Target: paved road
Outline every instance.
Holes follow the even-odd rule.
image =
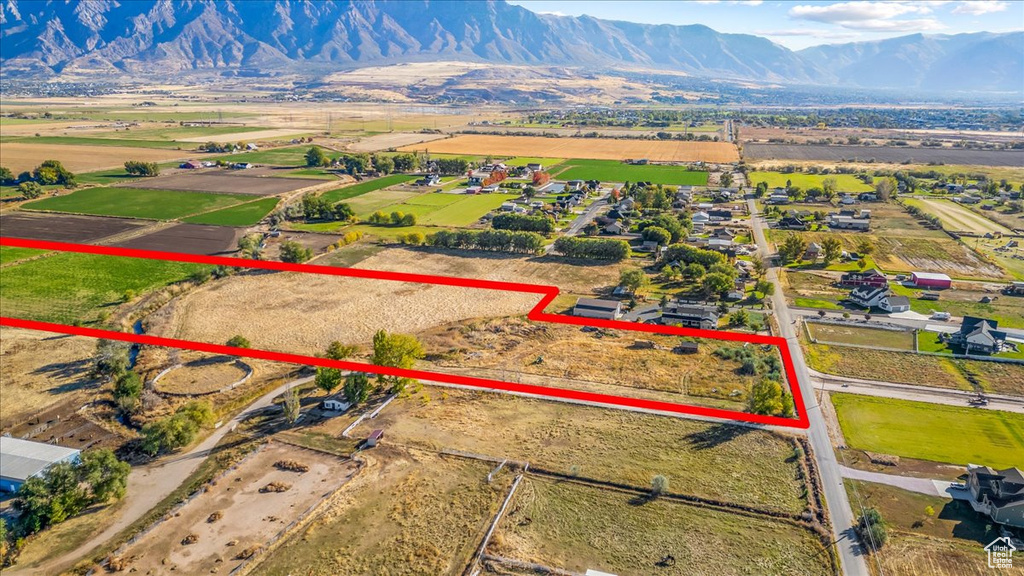
[[[155,507],[186,480],[200,465],[225,435],[237,424],[253,413],[271,405],[274,398],[284,393],[288,387],[303,384],[312,380],[311,376],[290,381],[256,400],[231,420],[223,424],[196,446],[187,452],[170,456],[148,465],[133,468],[128,479],[127,493],[117,519],[102,532],[74,550],[48,560],[45,564],[29,569],[20,569],[16,566],[6,571],[5,574],[56,574],[66,570],[94,549],[105,543]]]
[[[948,481],[909,477],[861,470],[840,466],[840,470],[844,478],[870,482],[892,486],[906,490],[933,496],[955,498],[958,494],[966,497],[966,492],[962,490],[950,490],[949,487],[951,483]]]
[[[580,233],[589,223],[595,219],[600,208],[607,205],[607,201],[610,191],[608,191],[597,199],[566,228],[563,234],[565,236],[573,236]],[[546,254],[553,250],[554,243],[550,243],[544,249]]]
[[[969,406],[968,401],[977,395],[973,392],[945,388],[860,379],[832,375],[808,370],[817,389],[823,389],[830,392],[841,392],[964,407]],[[978,408],[1014,412],[1024,412],[1024,397],[1016,396],[985,394],[990,403]]]
[[[826,503],[830,514],[833,532],[840,558],[842,571],[848,576],[869,576],[864,549],[856,538],[854,527],[856,519],[843,484],[841,472],[831,444],[824,418],[818,405],[809,373],[793,326],[793,322],[776,271],[773,267],[766,275],[776,288],[772,298],[775,314],[783,337],[788,341],[798,381],[810,423],[808,434],[822,482]],[[762,257],[768,258],[772,254],[764,233],[764,225],[753,199],[749,198],[748,203],[755,239]]]

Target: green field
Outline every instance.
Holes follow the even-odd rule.
[[[27,248],[8,246],[2,246],[0,249],[0,265],[6,265],[30,257],[45,253],[47,251]]]
[[[118,304],[129,291],[135,295],[188,278],[192,274],[206,267],[201,265],[175,262],[74,253],[61,253],[6,267],[0,275],[0,303],[5,315],[51,322],[68,323],[97,321],[106,307]],[[0,250],[0,261],[9,261],[11,251],[20,249],[3,246]]]
[[[838,345],[873,346],[910,351],[914,351],[914,332],[907,330],[887,330],[846,325],[829,324],[814,322],[807,322],[807,329],[818,342]]]
[[[292,178],[303,178],[321,180],[335,180],[338,178],[336,174],[322,168],[302,168],[294,170],[271,174],[275,177]]]
[[[2,142],[19,142],[35,144],[66,145],[109,146],[118,146],[140,148],[155,148],[166,149],[195,150],[199,144],[194,143],[163,141],[165,140],[153,140],[133,139],[124,133],[124,137],[114,138],[65,136],[15,137],[2,137]],[[123,134],[117,132],[117,137]]]
[[[655,184],[674,185],[707,185],[708,173],[700,171],[691,171],[679,166],[651,165],[629,165],[618,161],[571,159],[560,166],[561,170],[555,174],[559,180],[597,180],[603,182],[627,182],[647,181]]]
[[[111,188],[85,188],[70,194],[33,201],[25,204],[24,209],[76,213],[81,214],[115,216],[164,220],[174,219],[231,206],[254,198],[248,195],[211,194],[207,193],[126,188]]]
[[[306,166],[306,161],[304,156],[309,149],[310,145],[297,145],[234,154],[220,155],[209,158],[213,161],[222,160],[229,162],[246,162],[262,164],[285,166]],[[330,150],[323,150],[329,156],[338,154]]]
[[[270,213],[277,206],[279,199],[271,197],[233,206],[226,208],[205,213],[183,219],[185,223],[231,226],[248,226],[255,225]]]
[[[546,171],[550,171],[554,167],[564,163],[567,159],[539,157],[515,157],[504,160],[504,163],[509,166],[525,166],[531,163],[539,163]]]
[[[469,195],[442,193],[428,193],[408,199],[403,202],[385,206],[379,209],[387,213],[395,211],[416,214],[418,224],[425,225],[460,227],[471,225],[488,213],[503,204],[520,196],[516,194],[503,194]]]
[[[365,181],[349,186],[325,192],[320,196],[332,202],[337,202],[357,197],[369,192],[408,182],[416,179],[415,176],[403,174],[394,174],[371,180]]]
[[[751,172],[748,176],[748,180],[752,188],[762,181],[767,182],[769,189],[779,187],[785,188],[787,181],[791,181],[792,185],[805,190],[815,187],[821,187],[824,179],[835,178],[838,192],[869,192],[874,190],[873,186],[866,184],[851,174],[814,175],[810,174],[796,173],[785,174],[777,172]]]
[[[847,394],[833,393],[831,397],[847,442],[851,448],[918,459],[962,465],[969,463],[982,464],[1000,468],[1018,465],[1024,460],[1024,415],[976,408],[951,406]]]

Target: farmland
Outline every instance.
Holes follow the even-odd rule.
[[[182,172],[175,174],[143,179],[127,186],[141,188],[159,190],[176,190],[226,194],[269,195],[285,193],[316,185],[316,181],[298,178],[281,178],[251,175],[246,171],[223,171]]]
[[[541,156],[545,157],[620,160],[628,158],[646,158],[652,161],[675,161],[734,162],[738,160],[738,152],[734,144],[719,142],[700,142],[582,138],[554,138],[522,136],[459,135],[452,138],[428,143],[402,147],[402,151],[428,151],[432,153],[477,154],[484,153],[500,156]]]
[[[204,225],[185,223],[162,228],[141,236],[135,236],[129,239],[116,243],[117,246],[137,249],[176,252],[191,254],[222,254],[236,250],[239,233],[236,229],[224,226]]]
[[[219,155],[205,158],[213,161],[222,160],[229,162],[245,162],[278,166],[306,166],[306,161],[304,156],[311,146],[298,146],[272,148],[256,151],[225,155]],[[333,152],[329,150],[324,151],[329,155]]]
[[[518,198],[519,194],[493,194],[469,195],[442,193],[427,193],[410,198],[400,203],[383,206],[379,210],[389,214],[393,211],[416,214],[418,224],[424,225],[462,227],[475,223],[484,215],[499,207],[503,203]]]
[[[255,201],[236,205],[186,218],[182,221],[190,223],[226,226],[250,226],[256,224],[270,213],[277,205],[279,201],[277,198],[265,198]]]
[[[184,151],[160,149],[151,149],[117,146],[58,145],[21,142],[0,142],[0,154],[3,158],[4,165],[16,173],[32,169],[40,164],[42,160],[51,159],[59,160],[69,170],[75,173],[94,171],[122,166],[126,160],[136,160],[150,162],[158,162],[185,157],[188,153]]]
[[[379,178],[365,181],[359,183],[325,192],[320,196],[332,202],[345,201],[373,191],[408,182],[416,177],[400,174],[395,174]]]
[[[898,164],[905,163],[926,164],[930,163],[1017,167],[1022,165],[1019,151],[1001,150],[976,150],[941,148],[916,148],[877,146],[800,145],[787,144],[744,143],[743,154],[747,162],[767,160],[782,160],[842,162],[866,161]]]
[[[80,243],[88,243],[145,226],[147,223],[129,219],[113,218],[105,218],[89,216],[20,212],[0,215],[0,227],[4,236],[54,241]]]
[[[211,194],[194,192],[124,188],[87,188],[65,195],[37,200],[24,204],[24,209],[94,215],[164,220],[168,220],[227,207],[252,199],[247,195]]]
[[[708,173],[703,171],[691,171],[683,167],[662,165],[631,165],[620,162],[603,160],[585,160],[573,159],[566,162],[552,171],[557,178],[567,180],[597,180],[603,182],[629,182],[646,181],[654,184],[677,185],[692,185],[703,186],[707,184]]]
[[[489,552],[501,557],[537,563],[581,573],[590,568],[621,575],[645,576],[653,573],[671,575],[714,573],[724,575],[759,573],[824,576],[833,573],[826,554],[821,553],[821,543],[805,528],[770,519],[754,518],[701,508],[663,499],[637,504],[637,496],[578,484],[528,477],[520,486],[509,509],[498,528]],[[676,557],[676,566],[656,567],[666,554]]]
[[[963,465],[970,463],[982,463],[998,468],[1013,466],[1024,458],[1024,415],[1004,412],[845,394],[831,394],[845,438],[851,448],[911,458]],[[957,434],[949,434],[949,430],[956,430]]]
[[[5,315],[54,322],[66,323],[95,321],[100,317],[103,307],[122,302],[126,293],[137,294],[184,279],[206,267],[192,264],[74,253],[61,253],[5,267],[0,278],[0,301]],[[9,247],[0,247],[0,253],[6,252]]]
[[[788,181],[792,186],[799,187],[806,191],[813,187],[821,188],[823,182],[827,177],[836,180],[836,191],[841,192],[869,192],[874,190],[873,186],[866,184],[861,180],[850,174],[837,174],[823,175],[817,174],[768,172],[758,171],[747,174],[751,187],[761,182],[766,182],[769,188],[785,188]]]
[[[908,198],[903,201],[909,205],[917,207],[928,213],[937,216],[945,228],[954,231],[972,233],[982,235],[989,233],[998,233],[1005,234],[1012,233],[1009,229],[967,208],[949,200],[941,199],[915,198]]]

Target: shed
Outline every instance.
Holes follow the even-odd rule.
[[[677,354],[696,354],[699,350],[699,344],[696,342],[680,342],[677,346],[673,348],[673,352]]]
[[[365,447],[369,448],[377,446],[379,442],[383,439],[384,433],[383,429],[374,429],[367,437],[365,443]]]
[[[328,398],[323,401],[321,405],[325,410],[342,412],[347,410],[351,407],[351,403],[344,400],[341,397],[335,396],[334,397]]]
[[[939,289],[951,288],[951,279],[948,275],[940,273],[924,272],[912,272],[911,279],[914,284],[919,287]]]
[[[61,462],[75,462],[80,459],[80,450],[50,444],[25,440],[2,435],[0,439],[0,491],[9,492],[16,492],[24,482],[30,478],[42,475],[49,467]]]

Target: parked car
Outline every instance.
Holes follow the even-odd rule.
[[[951,314],[947,312],[934,312],[931,318],[935,320],[945,321],[949,321],[951,318]]]

